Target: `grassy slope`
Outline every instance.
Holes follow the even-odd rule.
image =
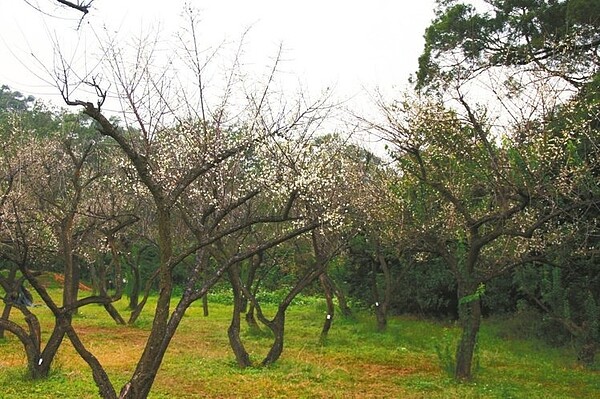
[[[572,352],[562,349],[553,349],[534,341],[500,339],[501,322],[484,322],[478,355],[480,365],[475,382],[467,384],[456,384],[448,377],[436,349],[442,353],[454,343],[459,330],[451,326],[409,318],[393,318],[387,332],[379,333],[374,330],[374,321],[364,314],[354,319],[336,319],[327,344],[320,345],[318,338],[325,311],[322,302],[294,306],[289,313],[286,332],[287,342],[282,358],[270,368],[237,369],[225,334],[229,322],[230,306],[211,303],[211,315],[205,319],[198,304],[193,306],[188,312],[168,352],[150,397],[157,398],[454,398],[585,398],[600,397],[600,372],[581,369],[574,364]],[[79,358],[67,342],[60,351],[51,377],[43,381],[31,381],[24,377],[24,357],[22,348],[16,338],[10,336],[0,343],[0,398],[96,398],[97,394],[88,368]],[[106,367],[112,380],[119,386],[127,380],[141,352],[151,320],[150,312],[143,315],[137,327],[116,326],[101,307],[93,306],[82,310],[75,320],[75,325],[85,343]],[[246,346],[257,363],[267,351],[270,340],[268,336],[245,333]],[[41,307],[34,309],[41,316],[45,338],[52,325],[48,309]],[[125,300],[116,306],[124,312]]]

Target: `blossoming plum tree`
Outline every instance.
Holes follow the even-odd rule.
[[[190,24],[180,39],[180,47],[162,66],[153,45],[139,41],[132,58],[114,42],[106,46],[106,70],[123,109],[119,125],[109,118],[102,107],[109,96],[98,78],[89,82],[99,96],[97,102],[75,99],[71,84],[70,67],[61,63],[57,80],[67,104],[82,107],[84,113],[94,119],[102,135],[112,138],[127,158],[127,167],[135,171],[139,183],[136,189],[151,197],[156,223],[156,240],[159,250],[158,280],[159,292],[151,331],[135,371],[119,393],[121,398],[142,398],[148,395],[168,346],[187,308],[209,290],[231,266],[273,246],[309,231],[334,218],[335,213],[328,207],[321,208],[319,214],[294,211],[307,181],[320,179],[306,170],[307,166],[292,162],[295,155],[288,149],[303,145],[302,140],[313,132],[330,109],[323,98],[312,102],[301,96],[292,101],[275,95],[273,89],[279,57],[261,85],[242,78],[240,63],[241,50],[234,52],[233,65],[223,78],[223,89],[219,95],[207,84],[212,57],[205,58],[197,34],[197,19],[194,11],[188,11]],[[197,254],[197,259],[208,259],[204,254],[215,244],[245,229],[265,224],[281,226],[265,241],[233,252],[201,281],[202,261],[188,272],[181,297],[173,308],[174,269],[190,255]],[[101,365],[94,361],[89,361],[96,382],[103,397],[117,397],[116,391]],[[175,226],[183,220],[189,228],[183,244],[174,236]],[[269,198],[271,206],[259,207],[251,205],[260,198],[263,205]],[[267,157],[268,148],[278,150],[277,157]],[[72,342],[83,352],[82,343]]]

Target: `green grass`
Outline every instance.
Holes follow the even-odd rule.
[[[600,372],[581,368],[574,362],[574,355],[569,348],[551,348],[538,341],[510,338],[502,333],[503,320],[486,320],[483,324],[478,351],[479,366],[473,383],[456,384],[445,370],[435,348],[453,347],[460,331],[453,325],[407,317],[391,318],[387,332],[376,332],[374,317],[360,313],[352,318],[336,318],[325,346],[318,341],[325,313],[322,300],[307,298],[292,307],[287,316],[285,348],[281,360],[267,368],[239,369],[229,348],[226,333],[231,310],[226,297],[221,295],[210,307],[210,317],[204,318],[199,302],[188,310],[170,347],[149,398],[589,398],[600,397]],[[0,398],[96,398],[97,391],[88,368],[66,340],[60,350],[50,378],[40,381],[31,381],[26,377],[23,349],[15,337],[8,335],[0,344]],[[116,326],[101,306],[85,307],[73,321],[85,344],[100,359],[118,389],[130,376],[140,354],[151,323],[151,302],[136,327]],[[271,341],[269,334],[244,330],[243,338],[253,360],[258,364],[267,351]],[[41,318],[44,338],[48,337],[52,324],[50,312],[42,306],[33,309]],[[126,301],[122,300],[116,307],[126,316]]]

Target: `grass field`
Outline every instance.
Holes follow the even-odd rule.
[[[171,345],[149,398],[593,398],[600,397],[600,370],[584,370],[576,364],[572,351],[567,348],[551,348],[538,341],[506,338],[502,320],[486,320],[483,325],[477,357],[479,364],[475,381],[458,385],[450,377],[447,371],[450,350],[460,332],[452,325],[406,317],[392,318],[385,333],[376,332],[374,319],[364,312],[347,319],[336,318],[328,340],[323,346],[318,339],[326,307],[321,300],[308,298],[302,303],[292,307],[287,318],[286,345],[282,358],[275,364],[267,368],[239,369],[229,348],[226,333],[230,315],[230,306],[221,298],[218,303],[210,302],[210,317],[203,317],[200,303],[189,309]],[[24,350],[15,337],[7,333],[7,339],[0,341],[0,398],[94,398],[98,396],[89,370],[67,341],[60,350],[50,378],[40,381],[31,381],[26,377]],[[82,309],[73,322],[88,348],[100,359],[112,380],[119,388],[129,377],[140,355],[151,321],[150,308],[140,319],[136,327],[115,325],[101,306],[90,306]],[[269,335],[245,332],[243,336],[253,358],[258,362],[267,351],[270,343]],[[53,323],[49,311],[42,306],[34,309],[41,317],[43,333],[48,336]],[[116,306],[126,315],[124,300]]]

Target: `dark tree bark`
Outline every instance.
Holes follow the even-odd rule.
[[[128,398],[143,398],[147,397],[155,379],[171,339],[174,333],[168,330],[170,314],[170,304],[173,288],[172,268],[173,250],[172,237],[173,239],[171,215],[170,209],[157,200],[158,237],[159,255],[159,289],[156,308],[151,330],[142,354],[132,377],[121,392],[121,397]]]
[[[84,344],[81,341],[69,321],[65,326],[66,333],[77,352],[86,362],[91,367],[93,378],[99,390],[100,396],[105,399],[116,399],[117,397],[114,387],[105,371],[95,356],[85,348]]]
[[[378,244],[377,243],[375,250],[375,262],[372,262],[371,285],[372,283],[373,298],[375,302],[375,312],[377,323],[377,327],[378,331],[384,331],[387,327],[387,314],[392,292],[392,280],[390,268]],[[379,285],[377,280],[378,265],[382,272],[384,277],[383,299],[381,298]]]
[[[0,320],[3,320],[8,321],[10,317],[12,306],[10,303],[5,302],[4,308]],[[0,325],[0,340],[4,339],[5,337],[5,332],[4,328]]]
[[[267,366],[276,362],[282,354],[284,347],[285,318],[285,313],[287,309],[288,305],[280,306],[274,318],[266,324],[272,332],[274,337],[274,340],[269,351],[265,357],[261,362],[262,366]]]
[[[246,281],[245,283],[247,287],[253,287],[255,278],[256,277],[256,273],[263,261],[264,255],[263,253],[259,253],[253,257],[248,268],[248,272],[246,277]],[[242,310],[243,312],[247,312],[248,308],[248,299],[243,295]]]
[[[82,1],[73,2],[68,0],[55,0],[59,3],[69,8],[75,9],[75,10],[79,11],[85,15],[88,13],[94,0]]]
[[[270,320],[265,316],[259,303],[256,298],[255,294],[250,291],[248,287],[241,283],[238,275],[239,287],[243,293],[249,300],[256,311],[256,317],[273,333],[273,342],[269,351],[260,364],[266,366],[276,362],[282,354],[284,346],[285,318],[287,310],[296,296],[320,276],[324,272],[331,253],[325,253],[322,247],[323,244],[319,242],[321,238],[317,232],[313,230],[312,235],[313,248],[315,252],[315,262],[296,283],[279,305],[275,316]]]
[[[255,296],[257,293],[260,285],[261,279],[256,280],[256,274],[259,268],[263,264],[264,258],[264,253],[261,252],[253,257],[248,274],[246,281],[246,287],[251,288],[252,295]],[[253,302],[248,300],[248,299],[245,295],[244,297],[248,302],[245,318],[247,324],[250,329],[255,332],[260,332],[261,330],[259,325],[255,316],[255,307]]]
[[[0,277],[2,284],[1,284],[4,289],[7,297],[10,293],[10,291],[14,292],[15,285],[16,279],[16,273],[18,268],[16,264],[12,264],[9,274],[6,278]],[[11,301],[4,300],[4,308],[0,320],[9,320],[12,307]],[[4,328],[0,325],[0,339],[3,339],[5,337],[4,332]]]
[[[208,295],[206,294],[202,297],[202,301],[203,315],[204,317],[208,317],[209,315],[209,310]]]
[[[245,319],[249,328],[253,331],[257,332],[261,330],[256,319],[255,314],[255,309],[254,305],[251,301],[248,306],[248,309],[245,315]]]
[[[29,375],[32,379],[37,379],[45,377],[47,375],[41,367],[43,362],[39,363],[42,358],[41,349],[41,330],[37,317],[33,314],[23,305],[10,304],[17,308],[23,313],[28,329],[26,330],[16,323],[7,319],[0,319],[0,328],[10,332],[16,336],[20,340],[24,347],[27,360],[27,367]],[[5,300],[5,304],[9,304],[9,300]]]
[[[319,277],[320,282],[323,289],[326,301],[327,307],[327,314],[323,326],[321,333],[320,338],[321,343],[324,343],[326,340],[333,321],[335,310],[334,302],[333,301],[332,288],[329,283],[327,276],[324,272]]]
[[[137,304],[136,308],[131,311],[130,317],[127,324],[131,325],[134,324],[140,315],[150,295],[151,290],[154,283],[158,277],[158,269],[146,283],[144,291],[144,295],[141,302]]]
[[[39,377],[47,377],[51,369],[51,366],[61,344],[64,338],[65,332],[63,328],[61,327],[61,323],[57,320],[54,327],[49,339],[48,340],[41,355],[42,362],[39,366]]]
[[[68,306],[74,304],[77,300],[80,278],[80,268],[78,263],[73,255],[74,248],[73,243],[73,231],[75,212],[73,211],[68,214],[60,223],[59,239],[64,266],[63,302],[63,304]]]
[[[104,306],[106,311],[117,324],[121,325],[125,325],[126,323],[125,321],[119,312],[114,306],[112,303],[106,303]]]
[[[129,309],[132,310],[136,309],[138,305],[141,287],[141,275],[140,270],[139,263],[130,263],[131,276],[132,280],[128,306]]]
[[[235,355],[238,364],[241,368],[245,368],[251,366],[251,363],[249,355],[244,346],[240,336],[241,316],[243,305],[243,297],[240,279],[240,270],[239,263],[230,267],[228,271],[233,293],[233,306],[231,323],[228,329],[228,334],[230,345]]]
[[[126,325],[125,321],[113,304],[113,302],[117,301],[122,297],[123,289],[123,280],[122,271],[121,256],[118,250],[114,233],[127,225],[129,221],[116,227],[113,232],[107,233],[107,241],[111,250],[111,265],[114,271],[113,275],[115,291],[114,295],[109,295],[106,288],[106,284],[100,284],[100,297],[110,298],[110,300],[104,304],[104,308],[117,324],[122,325]],[[106,272],[103,279],[106,282]],[[106,271],[105,267],[101,265],[102,269]],[[132,219],[131,223],[136,219]]]
[[[207,276],[208,261],[209,259],[208,251],[200,250],[202,251],[197,251],[196,256],[196,261],[198,273],[203,276],[204,280]],[[202,295],[202,302],[203,316],[208,318],[209,314],[209,309],[208,294]]]
[[[143,253],[149,249],[150,249],[150,245],[146,245],[136,251],[135,255],[133,254],[130,256],[126,256],[125,260],[130,269],[131,273],[131,289],[129,294],[129,298],[128,309],[132,311],[136,309],[138,305],[140,293],[142,288],[141,275],[141,270],[140,266]]]
[[[481,301],[476,291],[477,287],[472,284],[458,283],[459,319],[462,329],[461,337],[457,348],[456,359],[455,378],[460,381],[469,381],[472,377],[472,371],[474,355],[481,321]]]

